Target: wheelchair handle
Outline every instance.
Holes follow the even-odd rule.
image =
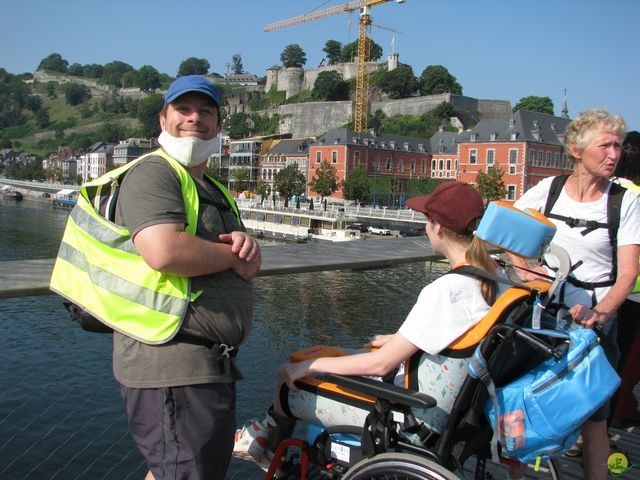
[[[531,346],[538,350],[543,352],[549,357],[551,356],[558,360],[563,356],[562,352],[556,350],[552,346],[536,337],[536,336],[521,329],[515,330],[515,335],[525,341]]]

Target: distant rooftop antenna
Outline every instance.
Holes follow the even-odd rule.
[[[562,117],[568,119],[569,117],[568,113],[567,100],[567,99],[566,95],[567,91],[565,87],[564,92],[563,109],[561,113],[562,113]]]

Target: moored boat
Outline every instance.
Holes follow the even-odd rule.
[[[58,207],[71,209],[76,205],[79,192],[75,190],[67,189],[63,189],[58,192],[53,196],[52,203],[53,207]]]
[[[14,200],[18,201],[23,199],[23,195],[20,192],[10,188],[9,186],[3,186],[0,190],[0,197],[5,199]]]

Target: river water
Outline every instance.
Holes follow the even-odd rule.
[[[58,296],[47,296],[0,300],[0,479],[143,479],[146,471],[144,463],[128,433],[124,409],[111,373],[111,336],[85,332],[69,320]],[[360,271],[337,271],[266,277],[256,279],[257,299],[252,333],[240,353],[239,362],[246,378],[238,384],[237,420],[239,424],[251,417],[261,416],[270,402],[277,367],[287,360],[289,352],[319,343],[348,347],[362,345],[373,333],[389,333],[396,330],[409,311],[421,288],[442,270],[423,263],[415,263],[398,267]],[[54,209],[47,203],[30,200],[15,203],[0,200],[0,261],[55,257],[68,212]],[[254,466],[234,459],[228,473],[230,479],[259,478]]]

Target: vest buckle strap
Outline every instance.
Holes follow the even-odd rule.
[[[219,344],[220,352],[220,356],[224,358],[228,358],[235,357],[237,354],[237,349],[235,346],[231,346],[224,344],[220,343],[222,344]]]

